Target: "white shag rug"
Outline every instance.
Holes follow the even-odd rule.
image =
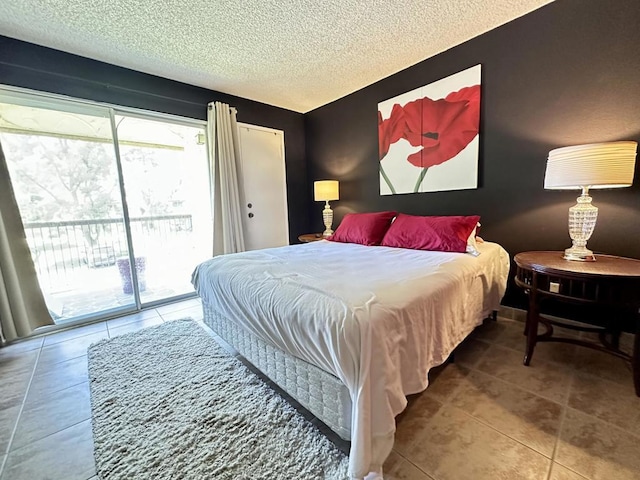
[[[347,478],[348,458],[293,408],[240,362],[220,347],[214,339],[192,320],[186,318],[93,344],[88,352],[94,444],[98,477],[104,480],[143,479],[201,480],[208,479],[238,480],[247,479],[321,479],[342,480]]]

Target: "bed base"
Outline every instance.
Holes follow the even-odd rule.
[[[351,441],[351,411],[352,403],[347,387],[336,377],[263,341],[230,321],[213,307],[203,303],[204,321],[212,330],[275,383],[344,440]]]

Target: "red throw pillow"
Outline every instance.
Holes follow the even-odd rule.
[[[399,214],[385,235],[381,244],[382,246],[449,252],[466,252],[468,238],[480,219],[478,215],[470,216],[416,216]]]
[[[366,213],[352,213],[345,216],[333,235],[327,238],[327,240],[346,243],[356,243],[369,246],[375,245],[379,245],[388,229],[397,212],[389,211],[384,212]]]

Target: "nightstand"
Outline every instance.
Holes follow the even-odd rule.
[[[298,240],[301,242],[306,243],[322,240],[324,239],[322,233],[310,233],[308,234],[303,234],[298,236]]]
[[[640,294],[640,260],[607,255],[597,255],[595,263],[563,260],[563,252],[540,251],[519,253],[513,258],[517,266],[515,283],[526,291],[529,297],[529,305],[525,330],[527,341],[524,364],[529,366],[537,342],[561,342],[579,345],[605,352],[630,362],[632,368],[636,394],[640,397]],[[607,310],[607,318],[598,319],[598,326],[582,326],[550,319],[540,315],[541,304],[550,299],[557,301],[581,305],[596,309],[603,307]],[[633,319],[634,346],[631,356],[619,349],[619,339],[623,327],[621,318],[616,312]],[[552,334],[554,325],[574,330],[598,333],[599,342],[592,342],[577,338],[556,337]],[[543,334],[537,333],[539,322],[545,326],[546,330]]]

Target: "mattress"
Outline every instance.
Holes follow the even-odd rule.
[[[351,399],[347,387],[334,376],[300,359],[289,355],[256,337],[222,315],[216,308],[203,304],[204,312],[204,322],[215,332],[275,383],[336,433],[344,440],[350,441],[351,417]]]
[[[406,407],[406,395],[423,391],[428,385],[428,371],[445,360],[457,345],[498,306],[505,291],[510,262],[508,255],[499,245],[487,242],[478,245],[479,257],[458,253],[431,252],[320,241],[306,244],[220,256],[202,263],[194,271],[193,282],[204,303],[219,312],[234,324],[264,342],[333,376],[346,386],[351,400],[351,439],[350,472],[354,478],[362,478],[370,472],[378,471],[392,447],[395,428],[395,416]]]

